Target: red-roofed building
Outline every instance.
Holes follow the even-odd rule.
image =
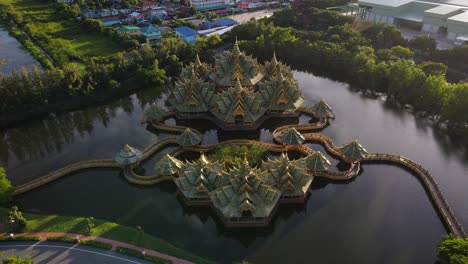
[[[155,7],[157,7],[157,3],[152,1],[144,1],[143,3],[142,1],[141,7],[142,11],[145,11],[151,9]]]

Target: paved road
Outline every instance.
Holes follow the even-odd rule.
[[[128,256],[111,251],[97,248],[73,245],[64,243],[50,242],[41,242],[37,243],[31,242],[0,242],[0,250],[3,254],[0,260],[11,255],[15,255],[30,256],[36,264],[66,264],[70,263],[79,264],[137,264],[150,264],[151,262],[146,261],[133,257]]]

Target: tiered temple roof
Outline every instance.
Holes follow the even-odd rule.
[[[267,80],[272,79],[276,77],[281,74],[285,77],[293,79],[293,75],[290,67],[285,65],[277,60],[276,55],[276,53],[273,53],[273,57],[272,57],[271,61],[265,63],[264,68],[265,78],[263,79]]]
[[[179,160],[173,157],[168,154],[167,154],[157,162],[155,163],[154,168],[156,175],[167,176],[173,175],[180,172],[180,171],[183,165],[183,163]]]
[[[128,165],[136,163],[142,156],[142,152],[135,148],[127,144],[126,144],[122,150],[117,153],[114,160],[118,163],[122,165]]]
[[[194,73],[194,69],[192,67],[192,73],[190,77],[185,77],[178,80],[174,89],[172,92],[172,96],[170,100],[171,104],[180,112],[197,113],[202,112],[206,112],[210,109],[214,99],[214,95],[215,89],[213,84],[206,82],[200,78]]]
[[[211,70],[208,64],[201,62],[199,57],[197,53],[195,61],[189,64],[188,67],[185,67],[182,69],[180,79],[185,78],[190,79],[192,75],[196,75],[196,77],[206,80],[208,79]]]
[[[149,121],[152,120],[156,121],[160,121],[165,117],[166,113],[166,111],[159,107],[156,103],[152,103],[149,108],[145,110],[144,116],[145,120]]]
[[[305,140],[304,136],[293,127],[291,127],[284,130],[282,132],[280,136],[279,134],[279,138],[284,144],[291,145],[297,145],[302,144]]]
[[[333,114],[333,111],[331,107],[326,103],[324,99],[321,99],[320,101],[311,107],[311,110],[320,117],[325,117],[331,114]]]
[[[330,161],[320,152],[315,152],[315,153],[304,158],[306,168],[311,171],[324,171],[328,170],[331,165]]]
[[[240,51],[237,41],[236,41],[232,50],[228,51],[226,55],[216,60],[214,69],[210,77],[210,79],[220,86],[235,86],[238,79],[243,86],[253,86],[263,78],[264,74],[261,65],[258,64],[257,60]]]
[[[282,192],[262,182],[260,175],[261,173],[260,169],[250,167],[246,159],[244,161],[240,166],[233,169],[228,172],[222,172],[228,177],[230,177],[230,183],[226,186],[217,189],[209,193],[209,195],[215,208],[226,218],[240,218],[247,215],[258,218],[268,218],[278,202]]]
[[[238,80],[235,86],[230,88],[225,92],[217,95],[216,106],[212,112],[217,118],[222,120],[225,124],[235,124],[236,119],[241,119],[243,123],[251,124],[261,117],[265,113],[266,109],[261,106],[261,102],[252,90],[242,87],[240,81]]]
[[[208,193],[219,187],[226,186],[229,182],[229,177],[220,173],[224,167],[220,164],[210,162],[203,153],[198,160],[191,162],[186,162],[181,170],[180,175],[175,181],[176,184],[185,197],[190,200],[209,200],[209,196]]]
[[[368,153],[366,149],[356,140],[354,140],[354,141],[350,143],[339,148],[340,152],[347,157],[353,160],[359,160],[366,156]]]
[[[269,81],[262,81],[259,85],[259,93],[263,100],[266,104],[266,108],[272,111],[284,111],[293,109],[297,109],[304,101],[300,91],[297,83],[294,79],[285,77],[281,71],[275,77],[271,77]]]
[[[192,146],[200,144],[201,140],[201,135],[195,132],[189,128],[186,129],[186,130],[177,137],[176,141],[179,145],[184,146]]]
[[[283,197],[300,196],[305,196],[312,182],[313,177],[305,172],[305,163],[303,159],[294,161],[291,161],[284,152],[278,159],[268,159],[268,161],[262,163],[262,170],[265,171],[262,176],[264,182],[276,188],[282,192]]]
[[[271,111],[288,115],[293,114],[302,103],[303,99],[301,92],[290,68],[278,61],[275,54],[271,60],[262,65],[255,59],[241,51],[236,40],[233,49],[217,59],[213,68],[200,61],[198,55],[194,62],[183,68],[179,79],[176,83],[169,100],[171,104],[180,114],[179,116],[187,117],[189,113],[205,114],[200,117],[216,118],[223,127],[253,127],[261,121],[261,117]]]

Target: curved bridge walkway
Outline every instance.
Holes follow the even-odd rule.
[[[299,107],[296,111],[319,119],[317,123],[289,125],[281,126],[273,131],[273,139],[278,145],[254,140],[231,140],[209,145],[199,145],[191,147],[179,147],[170,154],[175,157],[185,152],[209,152],[220,146],[233,145],[240,145],[261,146],[273,152],[297,151],[305,155],[310,155],[316,152],[305,145],[286,145],[279,137],[287,128],[294,128],[302,133],[306,141],[318,142],[332,155],[349,164],[350,168],[345,171],[331,171],[311,172],[314,176],[327,178],[332,180],[347,181],[357,176],[360,170],[360,162],[367,162],[378,161],[398,164],[414,172],[419,178],[428,192],[429,196],[449,230],[458,237],[463,238],[467,235],[445,198],[433,176],[420,165],[407,158],[398,155],[377,153],[369,154],[360,160],[354,161],[342,154],[337,146],[326,136],[316,133],[303,133],[309,131],[318,130],[327,126],[329,118],[334,118],[333,113],[326,116],[319,116],[310,109],[305,107]],[[91,168],[122,168],[124,177],[131,183],[143,185],[150,185],[165,181],[173,181],[177,175],[168,176],[152,175],[147,176],[135,174],[134,169],[139,167],[141,163],[155,153],[169,145],[176,144],[176,137],[167,137],[156,142],[145,149],[139,163],[123,167],[112,160],[103,159],[99,160],[84,161],[72,164],[26,183],[16,187],[13,195],[18,195],[41,186],[66,175],[76,171]],[[152,126],[157,129],[171,132],[182,133],[187,127],[166,124],[155,121],[149,121]],[[168,112],[164,119],[171,117],[176,113]],[[197,133],[202,134],[193,129]]]

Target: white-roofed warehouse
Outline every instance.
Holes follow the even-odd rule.
[[[375,22],[381,22],[389,24],[395,24],[404,27],[408,27],[433,33],[442,32],[447,32],[447,38],[453,40],[460,38],[468,38],[468,1],[463,5],[443,4],[438,0],[428,0],[424,1],[412,0],[358,0],[359,6],[367,10],[362,16],[366,19]]]

